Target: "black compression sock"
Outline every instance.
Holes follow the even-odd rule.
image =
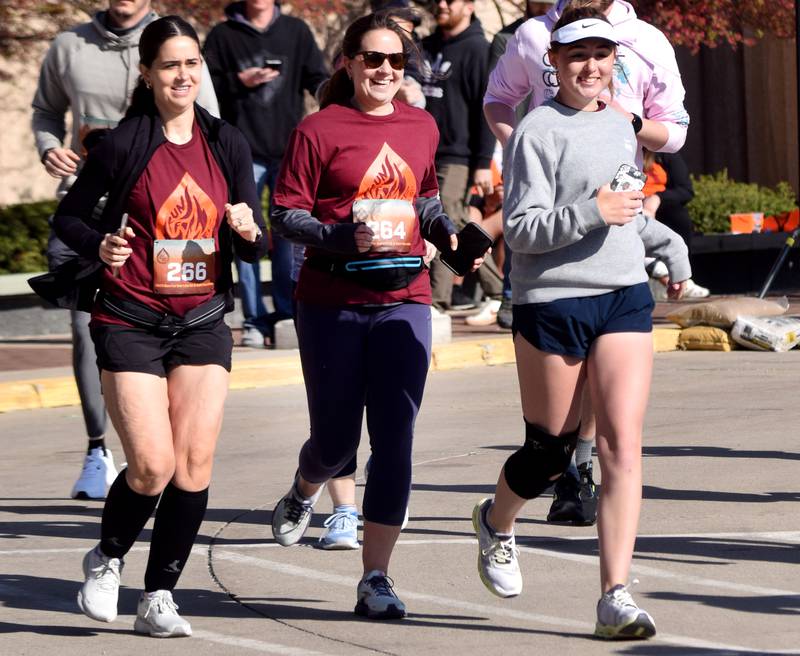
[[[158,501],[159,495],[149,496],[140,494],[131,489],[126,482],[126,469],[119,473],[108,493],[102,515],[100,548],[104,555],[109,557],[122,558],[131,548],[150,517]]]
[[[106,455],[106,447],[104,435],[96,438],[88,438],[88,442],[87,455],[90,454],[92,449],[101,448],[103,449],[103,454]]]
[[[170,483],[163,492],[156,515],[151,541],[150,552],[145,577],[145,590],[149,592],[174,589],[189,556],[204,516],[208,500],[208,488],[197,492],[190,492],[179,489]]]

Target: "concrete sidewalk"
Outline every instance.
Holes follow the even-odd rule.
[[[0,340],[0,412],[76,405],[80,403],[71,368],[71,343],[68,335]],[[478,328],[467,326],[465,319],[469,312],[452,313],[453,335],[451,343],[434,345],[430,371],[444,371],[468,367],[507,364],[515,361],[510,331],[501,329],[496,325]],[[299,355],[296,350],[258,350],[235,347],[230,387],[234,390],[302,383]],[[654,348],[657,353],[676,350],[679,330],[664,320],[665,314],[676,306],[672,304],[658,303],[655,312]],[[240,331],[234,330],[235,344],[239,341]]]

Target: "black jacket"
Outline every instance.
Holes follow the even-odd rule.
[[[156,150],[165,140],[160,117],[156,115],[135,116],[124,120],[92,149],[76,181],[57,208],[53,225],[57,236],[80,256],[80,260],[70,262],[52,272],[52,283],[49,294],[32,284],[36,292],[58,305],[88,311],[99,282],[99,271],[104,266],[99,258],[99,246],[105,234],[117,231],[131,191]],[[227,182],[230,203],[245,202],[252,208],[255,220],[262,232],[262,238],[253,243],[235,234],[225,222],[219,230],[220,250],[223,261],[223,288],[216,291],[228,293],[232,302],[230,267],[233,248],[241,259],[252,262],[263,256],[267,249],[266,229],[252,172],[252,162],[249,147],[241,133],[232,126],[213,117],[200,106],[195,105],[196,120]],[[92,219],[92,213],[99,199],[106,194],[108,198],[99,221]]]
[[[304,116],[304,90],[314,95],[319,85],[330,76],[309,27],[298,18],[281,14],[262,32],[240,18],[244,13],[244,2],[236,2],[225,8],[228,20],[215,26],[208,35],[204,47],[204,53],[220,104],[221,117],[239,128],[250,144],[255,159],[269,163],[281,161],[291,132]],[[238,72],[251,67],[262,67],[266,58],[282,60],[280,74],[274,81],[251,88],[244,86],[238,78]]]
[[[426,109],[433,115],[440,132],[440,141],[436,156],[437,164],[454,163],[467,165],[473,170],[477,168],[489,169],[495,145],[495,137],[491,132],[483,114],[483,99],[488,81],[489,45],[484,36],[480,21],[474,17],[468,28],[453,38],[444,40],[439,29],[422,41],[423,52],[425,59],[423,91],[426,97]]]

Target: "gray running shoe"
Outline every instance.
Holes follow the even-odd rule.
[[[109,558],[100,552],[99,545],[85,554],[82,565],[85,581],[77,596],[77,602],[82,612],[89,617],[98,621],[111,622],[117,617],[117,607],[121,573],[124,566],[122,559],[116,558]]]
[[[399,619],[405,617],[406,611],[404,603],[398,598],[393,589],[394,583],[383,571],[373,570],[364,575],[357,588],[357,603],[354,610],[355,614],[372,619]]]
[[[500,327],[506,329],[511,329],[513,321],[513,307],[511,299],[503,297],[500,307],[497,314],[497,322]]]
[[[279,501],[272,514],[272,531],[274,539],[282,546],[291,546],[300,541],[308,527],[313,513],[313,508],[324,488],[324,484],[311,498],[304,498],[297,488],[297,473],[290,491]]]
[[[486,520],[486,514],[494,501],[490,498],[485,498],[474,507],[472,518],[473,526],[478,538],[479,545],[478,556],[478,570],[481,580],[490,592],[498,596],[505,598],[519,595],[522,591],[523,583],[518,561],[518,552],[513,535],[507,539],[501,540],[489,526]]]
[[[645,611],[639,608],[628,591],[628,586],[617,585],[603,595],[597,605],[597,619],[595,631],[595,636],[607,639],[643,639],[652,637],[657,633],[653,618]],[[634,584],[639,581],[634,580]]]
[[[174,602],[171,592],[167,590],[158,590],[151,594],[143,592],[140,597],[137,608],[137,615],[134,625],[134,632],[160,638],[192,636],[191,625],[177,613],[178,606]]]

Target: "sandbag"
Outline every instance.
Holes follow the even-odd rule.
[[[730,351],[737,347],[735,342],[731,338],[730,334],[721,328],[709,326],[695,326],[681,330],[678,340],[678,347],[683,350]]]
[[[749,297],[724,299],[684,306],[668,314],[666,318],[684,328],[699,325],[715,326],[729,330],[739,316],[776,316],[784,314],[789,306],[788,300],[785,296],[776,301]]]
[[[800,342],[800,317],[793,316],[773,317],[740,316],[735,322],[732,329],[732,336],[735,341],[747,348],[755,350],[766,350],[782,352],[792,349]]]

